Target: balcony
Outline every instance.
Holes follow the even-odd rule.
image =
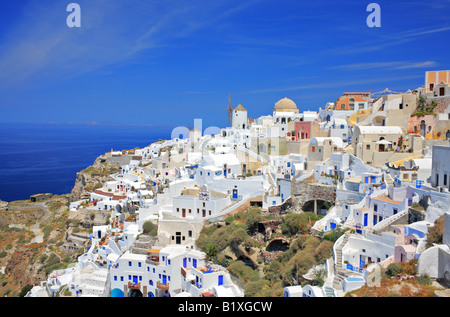
[[[141,283],[138,283],[128,282],[128,289],[133,290],[140,290],[141,286]]]
[[[169,289],[169,283],[164,284],[158,281],[157,284],[157,288],[163,290],[168,291]]]
[[[159,257],[157,256],[148,256],[146,260],[146,263],[149,264],[158,265],[159,263]]]

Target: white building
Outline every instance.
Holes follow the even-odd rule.
[[[232,110],[232,127],[235,129],[246,129],[248,128],[248,124],[247,111],[240,103],[236,108]]]
[[[229,195],[209,190],[206,186],[202,186],[202,188],[198,189],[193,188],[184,190],[180,195],[173,198],[173,216],[175,217],[193,219],[197,219],[214,216],[214,215],[232,203]]]
[[[224,293],[228,296],[243,296],[243,292],[232,283],[228,273],[223,267],[209,265],[205,260],[205,253],[190,249],[185,246],[171,245],[160,249],[155,248],[147,250],[147,254],[133,254],[129,252],[124,253],[118,260],[117,265],[112,266],[110,275],[111,291],[111,296],[115,297],[132,296],[155,297],[165,297],[174,296],[178,294],[187,293],[194,297],[209,296],[217,296]],[[222,289],[229,289],[229,292],[223,292]]]
[[[447,191],[450,189],[450,164],[448,164],[448,159],[450,156],[450,146],[433,146],[432,153],[431,181],[431,185],[436,188],[437,187]]]

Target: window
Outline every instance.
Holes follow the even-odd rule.
[[[368,143],[366,146],[366,150],[370,150],[370,145]]]
[[[393,213],[394,215],[398,213],[398,209],[397,208],[393,208]]]
[[[132,266],[132,262],[130,261],[129,260],[128,265],[131,267]]]
[[[411,176],[411,179],[414,181],[418,179],[418,174],[417,173],[413,173]]]
[[[315,152],[315,147],[313,146],[311,150],[313,151],[311,152]]]
[[[405,180],[409,180],[409,174],[405,173],[402,175],[402,179]]]
[[[374,211],[377,212],[377,206],[378,208],[377,204],[374,204],[373,207],[374,207]]]
[[[117,276],[114,276],[114,281],[117,281]]]
[[[138,262],[138,267],[141,267],[141,262]]]
[[[120,278],[120,282],[121,280],[123,283],[124,278],[123,280],[123,276],[121,276]]]

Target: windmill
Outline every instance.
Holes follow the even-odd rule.
[[[228,108],[226,109],[219,109],[222,110],[227,110],[228,112],[228,116],[229,126],[231,126],[232,122],[231,123],[232,119],[232,106],[231,93],[229,94],[228,103]]]
[[[393,91],[387,88],[385,90],[377,92],[372,93],[371,91],[370,96],[371,97],[380,97],[384,94],[401,94],[401,92],[399,92]]]

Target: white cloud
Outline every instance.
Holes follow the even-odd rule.
[[[366,84],[390,82],[395,81],[413,79],[419,78],[423,78],[423,75],[418,76],[390,77],[375,78],[356,80],[343,82],[343,81],[326,82],[322,83],[295,86],[274,88],[255,90],[247,92],[253,94],[258,93],[279,92],[301,90],[317,89],[326,88],[344,87],[348,86]]]
[[[382,68],[393,69],[400,69],[421,68],[425,68],[434,67],[438,65],[435,61],[415,62],[414,63],[408,62],[395,61],[393,62],[374,62],[360,63],[341,65],[331,67],[331,69],[340,69],[353,70],[376,69]]]

